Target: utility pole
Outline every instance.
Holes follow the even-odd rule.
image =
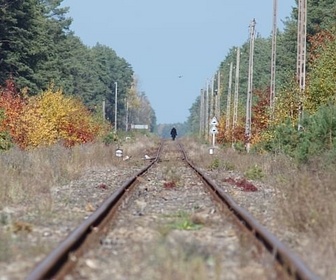
[[[208,139],[209,133],[209,83],[207,79],[206,85],[206,89],[205,106],[205,139],[209,140]]]
[[[306,48],[307,26],[307,0],[298,0],[298,19],[297,42],[297,78],[299,85],[300,95],[299,100],[298,123],[298,130],[302,129],[301,128],[301,124],[303,117],[303,101],[305,88],[306,66]]]
[[[231,104],[232,86],[232,78],[233,64],[232,62],[230,63],[229,78],[228,93],[227,98],[227,102],[226,119],[226,133],[228,133],[230,128],[230,124],[231,108]]]
[[[272,119],[274,115],[275,97],[276,93],[275,92],[275,85],[276,65],[276,53],[277,33],[277,6],[278,8],[277,0],[273,0],[273,21],[272,42],[272,46],[271,67],[271,75],[270,96],[270,105],[271,117]]]
[[[115,83],[115,115],[114,120],[115,118],[115,123],[114,130],[116,134],[117,132],[117,107],[118,91],[118,85],[116,81]]]
[[[126,109],[125,124],[125,130],[127,133],[128,129],[129,115],[128,116],[129,107],[128,100],[126,97],[126,103],[125,101],[126,105]]]
[[[239,83],[240,65],[240,49],[238,46],[236,56],[236,63],[235,82],[235,86],[234,99],[233,118],[232,132],[234,136],[234,132],[237,125],[238,117],[238,111],[239,93]]]
[[[212,118],[214,115],[214,77],[212,77],[211,80],[211,92],[210,107],[210,117]]]
[[[205,114],[204,101],[204,91],[205,90],[201,89],[200,96],[200,126],[199,135],[201,139],[204,135],[205,127],[205,117],[204,112]]]
[[[216,101],[215,114],[218,121],[219,121],[220,117],[220,101],[221,97],[220,88],[220,70],[218,70],[217,75],[217,88]]]
[[[251,123],[252,105],[252,101],[253,79],[253,63],[254,51],[255,31],[255,27],[256,23],[255,19],[253,19],[250,25],[250,41],[249,58],[248,79],[247,99],[246,110],[246,124],[245,129],[246,145],[246,149],[249,154],[250,148],[251,134]]]
[[[106,102],[104,97],[102,105],[103,115],[103,119],[105,122],[106,116]]]

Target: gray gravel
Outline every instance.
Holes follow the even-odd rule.
[[[236,229],[225,220],[203,191],[199,189],[201,183],[181,165],[162,162],[160,171],[150,171],[136,193],[120,211],[120,216],[109,234],[101,240],[98,253],[88,253],[80,262],[76,273],[67,279],[110,279],[112,274],[117,279],[277,279],[271,270],[267,271],[264,267],[271,267],[266,258],[255,259],[257,248],[246,241],[244,236],[237,234]],[[27,213],[24,207],[20,206],[1,209],[0,214],[1,220],[6,220],[1,228],[1,234],[12,241],[9,246],[0,242],[1,249],[11,251],[14,261],[0,260],[0,280],[24,279],[31,269],[53,248],[96,209],[108,195],[114,191],[130,176],[138,171],[148,162],[142,159],[131,158],[117,166],[106,168],[95,168],[85,171],[80,178],[60,186],[52,186],[50,193],[48,213]],[[203,166],[204,170],[227,192],[242,206],[248,210],[264,225],[268,227],[281,239],[289,244],[296,243],[299,238],[290,232],[280,229],[276,222],[273,204],[276,197],[276,190],[259,182],[253,182],[258,187],[258,192],[246,192],[223,181],[226,177],[242,178],[241,174],[230,171],[211,171]],[[177,228],[178,221],[187,217],[200,226],[188,231],[182,224],[182,229]],[[178,181],[176,188],[164,188],[166,182]],[[15,226],[15,221],[20,221],[18,233],[10,227]],[[97,271],[103,271],[98,278]],[[124,245],[130,241],[132,246]],[[240,249],[243,245],[244,249],[243,254]]]

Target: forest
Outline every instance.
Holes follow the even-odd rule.
[[[92,47],[86,46],[71,30],[71,19],[67,15],[69,8],[61,6],[63,0],[0,0],[0,150],[6,150],[15,145],[24,148],[34,147],[60,142],[68,146],[92,141],[97,137],[109,137],[113,140],[113,128],[128,130],[131,124],[148,124],[151,132],[156,131],[161,135],[167,137],[172,126],[177,126],[180,136],[185,134],[200,135],[201,107],[201,96],[197,98],[191,106],[188,121],[183,124],[156,125],[155,113],[145,93],[138,91],[137,79],[130,64],[109,47],[98,43]],[[324,155],[331,160],[335,160],[336,114],[335,106],[336,52],[336,30],[335,26],[336,4],[333,0],[314,1],[308,0],[307,13],[307,39],[306,84],[303,93],[299,87],[296,74],[297,58],[297,37],[298,7],[293,7],[292,12],[284,22],[284,30],[277,30],[276,57],[275,101],[272,111],[270,104],[271,59],[272,55],[272,34],[267,38],[263,38],[257,32],[254,44],[253,89],[251,127],[251,152],[259,152],[284,153],[300,162],[306,162],[315,157]],[[250,43],[248,39],[242,46],[233,46],[219,65],[217,70],[220,74],[219,88],[212,88],[221,97],[219,105],[220,110],[217,143],[226,146],[233,146],[236,150],[244,151],[246,146],[246,103],[248,87],[249,55]],[[238,47],[241,51],[238,80],[233,74],[232,88],[238,87],[237,121],[234,127],[226,125],[232,122],[232,104],[228,102],[228,87],[231,62],[235,72],[237,51]],[[299,120],[299,109],[303,108],[302,120]],[[218,84],[218,76],[214,75],[214,85]],[[118,119],[115,110],[116,101],[118,105]],[[202,139],[208,141],[206,132]]]
[[[336,2],[332,0],[325,0],[319,1],[307,0],[307,49],[305,88],[303,93],[300,89],[296,74],[297,52],[298,8],[294,7],[291,14],[285,19],[283,31],[276,30],[276,61],[275,98],[273,110],[270,105],[272,40],[272,34],[267,38],[263,38],[257,34],[254,43],[253,88],[251,127],[251,141],[252,151],[257,152],[285,153],[299,162],[306,162],[318,156],[325,155],[329,161],[336,161],[336,106],[335,102],[336,84]],[[218,67],[220,75],[220,113],[219,132],[216,138],[219,144],[229,146],[233,145],[237,150],[243,151],[246,143],[246,137],[245,132],[248,83],[249,57],[250,40],[246,41],[242,46],[233,46]],[[236,127],[232,128],[232,100],[228,107],[229,93],[233,96],[233,90],[229,90],[230,64],[236,65],[237,47],[241,50],[238,79],[232,74],[232,88],[239,86],[238,96],[237,121]],[[199,96],[191,106],[188,121],[188,125],[196,136],[200,133],[200,124],[201,96]],[[303,110],[302,119],[298,120],[301,106]],[[214,88],[217,84],[217,79],[215,74]],[[227,126],[228,118],[231,125]],[[202,136],[207,140],[207,135]]]
[[[107,46],[98,43],[92,47],[85,46],[79,38],[70,30],[72,19],[67,16],[69,8],[61,6],[63,0],[0,0],[0,149],[6,149],[15,145],[25,148],[53,143],[61,141],[69,145],[91,141],[95,135],[102,135],[113,131],[114,126],[127,130],[132,124],[147,123],[153,132],[156,122],[155,114],[145,93],[137,90],[137,80],[131,66],[125,59],[118,56],[114,50]],[[118,116],[115,120],[115,101],[118,102]],[[84,117],[81,121],[75,121],[75,115]],[[37,139],[39,135],[44,135],[47,139]]]

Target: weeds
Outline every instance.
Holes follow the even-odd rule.
[[[219,168],[220,166],[220,162],[218,158],[215,158],[210,164],[208,168],[211,170],[215,170]]]
[[[50,188],[56,185],[65,184],[71,180],[78,178],[84,171],[90,168],[99,166],[104,167],[117,165],[121,163],[115,158],[115,146],[111,145],[105,146],[104,143],[91,143],[89,144],[76,146],[70,149],[59,145],[34,149],[34,150],[23,151],[16,148],[0,153],[0,204],[2,208],[8,206],[21,204],[22,206],[33,207],[43,212],[44,204],[50,211]],[[135,144],[124,144],[124,150],[126,155],[132,155],[141,153],[144,149],[156,145],[155,141],[149,142],[147,138],[146,141],[139,141]],[[142,155],[137,157],[140,159]]]
[[[172,224],[172,228],[174,229],[183,230],[197,230],[201,228],[203,226],[199,224],[195,224],[189,217],[186,218],[184,218],[177,221],[176,223]]]
[[[252,180],[261,180],[264,176],[262,169],[256,164],[255,164],[247,170],[244,174],[245,177]]]
[[[181,180],[181,173],[179,169],[174,165],[172,164],[168,164],[164,171],[163,175],[164,177],[163,179],[167,182],[165,183],[164,184],[164,188],[170,189],[173,188],[177,187],[179,183]]]
[[[19,246],[29,247],[23,250],[25,255],[29,255],[34,250],[43,251],[48,250],[50,244],[42,240],[39,245],[33,247],[24,245],[30,231],[34,230],[33,225],[46,223],[61,214],[55,208],[55,202],[51,190],[54,187],[65,184],[83,175],[88,169],[107,168],[129,163],[118,160],[115,156],[115,144],[107,145],[98,142],[67,148],[61,145],[55,145],[48,147],[43,147],[25,151],[15,148],[0,153],[0,259],[9,262],[17,255],[14,250]],[[138,136],[137,141],[123,143],[123,149],[126,155],[132,156],[136,164],[143,164],[144,151],[157,145],[156,140],[143,136]],[[87,204],[84,210],[89,211],[95,210],[92,205]],[[96,187],[100,190],[108,190],[106,185],[101,184]],[[70,203],[71,196],[69,192],[69,201],[63,201],[64,204]],[[23,214],[25,218],[17,218]]]
[[[223,162],[217,157],[209,164],[208,169],[214,171],[212,170],[217,170],[221,168],[223,168],[230,171],[235,170],[235,165],[231,162],[225,161]]]
[[[232,171],[236,169],[234,164],[231,162],[224,162],[224,166],[225,170],[227,170]]]
[[[195,280],[208,279],[210,273],[216,277],[213,279],[219,279],[221,270],[220,262],[220,258],[211,254],[210,250],[195,243],[191,242],[185,242],[185,240],[178,239],[172,244],[168,239],[164,239],[160,244],[155,244],[156,246],[152,248],[155,258],[150,259],[148,266],[153,267],[159,272],[160,278],[157,278],[163,280],[178,279]]]
[[[299,164],[294,160],[283,154],[276,155],[238,152],[231,149],[218,149],[218,157],[228,159],[234,166],[237,173],[244,174],[247,179],[256,180],[262,180],[264,184],[273,189],[267,197],[272,199],[269,209],[264,209],[265,213],[274,213],[273,219],[278,219],[274,231],[282,237],[283,232],[290,233],[288,238],[290,245],[299,250],[305,255],[305,259],[312,264],[312,269],[318,271],[324,270],[327,279],[334,279],[335,273],[334,269],[336,246],[335,234],[336,230],[336,184],[336,166],[335,156],[330,150],[328,154],[323,152],[315,158],[311,158],[308,164]],[[209,166],[208,160],[209,156],[204,152],[205,148],[198,148],[199,152],[188,155],[193,161],[205,167]],[[189,148],[195,149],[196,143],[188,143]],[[229,183],[236,184],[235,180],[231,178]],[[253,206],[258,208],[257,199]],[[265,220],[269,219],[268,215]]]
[[[180,211],[175,214],[167,216],[167,218],[173,218],[173,221],[172,221],[160,229],[160,231],[164,236],[168,234],[171,230],[182,230],[186,231],[193,230],[198,230],[202,228],[203,224],[195,219],[193,219],[192,215],[188,213],[183,211]]]

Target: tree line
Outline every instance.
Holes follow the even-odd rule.
[[[298,7],[293,7],[291,14],[285,19],[283,31],[277,31],[276,76],[276,93],[274,113],[272,119],[270,109],[270,88],[272,44],[272,36],[264,38],[257,34],[255,41],[254,55],[253,82],[252,125],[253,146],[255,151],[284,152],[300,161],[307,161],[311,158],[324,154],[331,157],[336,150],[336,106],[335,102],[336,82],[336,21],[335,17],[336,3],[332,0],[325,0],[319,1],[307,0],[307,52],[306,87],[302,98],[296,76],[297,35]],[[232,47],[218,68],[221,78],[221,103],[220,132],[218,136],[219,143],[232,145],[232,139],[235,139],[235,145],[237,149],[243,149],[245,141],[245,120],[249,59],[249,41],[247,40],[241,47],[240,74],[238,82],[233,75],[233,84],[239,83],[239,91],[238,126],[233,130],[228,131],[225,127],[226,114],[229,77],[229,64],[236,61],[236,47]],[[198,134],[200,126],[200,97],[197,97],[190,109],[188,124],[194,134]],[[304,109],[304,117],[301,130],[297,129],[300,98]]]
[[[5,87],[8,80],[13,81],[17,90],[31,97],[49,89],[51,84],[54,88],[60,88],[64,94],[74,96],[86,106],[92,113],[103,115],[103,111],[107,120],[114,124],[115,92],[118,92],[118,109],[117,128],[127,129],[127,124],[139,122],[148,124],[153,131],[156,121],[155,113],[151,106],[149,101],[144,92],[138,92],[136,79],[131,65],[123,58],[118,56],[112,48],[98,43],[92,47],[86,46],[71,30],[72,19],[67,16],[69,8],[61,5],[64,0],[0,0],[0,85]]]

